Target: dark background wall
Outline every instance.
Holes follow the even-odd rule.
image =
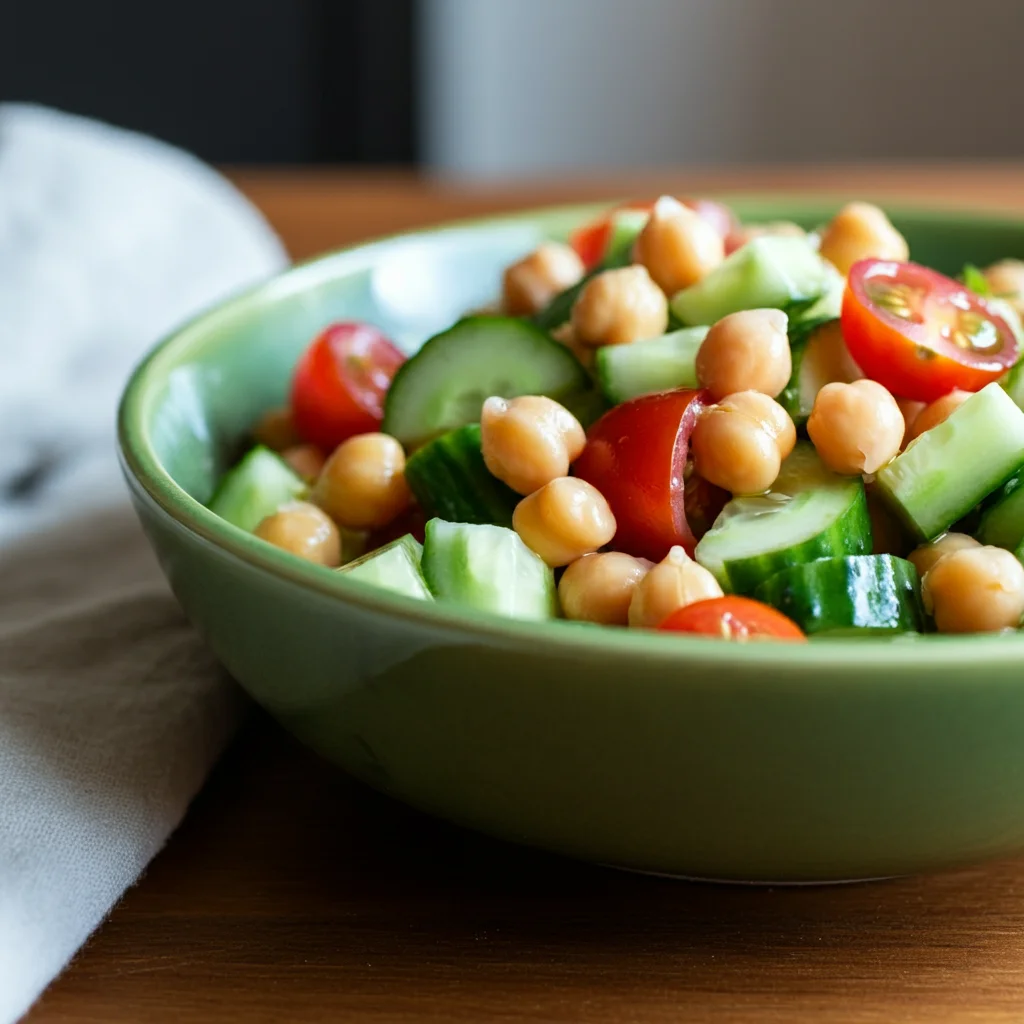
[[[92,116],[150,133],[187,148],[209,161],[285,163],[410,163],[417,158],[415,94],[416,0],[173,0],[0,0],[0,100],[29,100]]]

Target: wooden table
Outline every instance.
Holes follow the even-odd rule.
[[[262,715],[255,712],[169,845],[28,1018],[34,1024],[189,1024],[193,1022],[394,1022],[576,1021],[651,1024],[680,1021],[808,1022],[1024,1021],[1024,860],[886,883],[818,888],[764,889],[675,883],[583,866],[487,840],[429,820],[363,790],[305,752]],[[684,174],[548,187],[475,189],[422,184],[402,175],[248,172],[235,175],[299,257],[371,235],[449,218],[531,204],[632,193],[770,188],[1024,210],[1024,168],[842,168]]]

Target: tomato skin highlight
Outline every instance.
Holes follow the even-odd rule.
[[[802,643],[807,641],[806,636],[794,622],[773,607],[751,598],[733,595],[699,601],[676,610],[659,627],[660,631],[689,633],[713,636],[732,641],[771,640]]]
[[[353,435],[379,430],[383,417],[383,402],[392,378],[407,357],[377,328],[366,324],[349,322],[334,324],[318,335],[302,355],[293,376],[291,395],[291,408],[296,427],[303,438],[329,452]]]
[[[916,264],[871,259],[860,261],[851,268],[843,300],[840,326],[851,356],[864,374],[903,398],[931,402],[957,388],[973,392],[998,379],[1017,361],[1019,347],[1011,327],[978,297],[956,281]],[[959,327],[968,317],[993,333],[1000,345],[991,351],[956,342],[955,337],[965,337]],[[893,293],[891,302],[902,316],[876,301],[879,289]]]
[[[660,561],[673,545],[682,545],[691,555],[697,539],[687,519],[684,478],[690,435],[701,411],[713,402],[708,392],[702,390],[678,389],[638,397],[613,408],[590,427],[586,448],[573,465],[574,474],[595,486],[606,498],[616,519],[617,530],[611,547],[639,557]]]

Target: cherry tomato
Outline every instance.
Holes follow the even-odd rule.
[[[588,270],[593,269],[604,259],[612,236],[613,215],[620,210],[639,210],[649,212],[654,206],[654,200],[635,200],[622,204],[600,218],[583,226],[570,236],[570,244],[575,250]],[[698,198],[688,199],[679,200],[709,223],[725,238],[737,229],[738,223],[732,211],[728,206],[714,200]]]
[[[709,393],[685,388],[642,396],[615,407],[591,426],[586,447],[573,466],[576,475],[594,485],[607,498],[618,527],[612,544],[616,549],[659,562],[673,545],[680,544],[691,554],[697,539],[687,517],[684,480],[690,434],[703,407],[712,403]]]
[[[594,269],[604,258],[611,240],[613,228],[613,218],[615,213],[624,210],[633,210],[650,211],[654,205],[654,200],[636,200],[621,204],[599,218],[584,225],[570,235],[569,244],[577,253],[588,271]]]
[[[955,280],[916,264],[870,259],[856,262],[850,270],[841,313],[842,332],[852,357],[865,374],[901,397],[930,402],[957,388],[975,392],[998,378],[1017,361],[1019,346],[1010,326],[987,306],[984,300]]]
[[[315,339],[300,359],[293,378],[291,400],[293,417],[301,437],[329,452],[352,435],[379,430],[383,416],[383,401],[393,376],[406,358],[378,328],[360,323],[339,323],[329,327]]]
[[[709,635],[728,640],[744,641],[769,639],[791,642],[806,642],[806,636],[794,622],[771,606],[750,598],[738,596],[726,596],[696,602],[675,611],[660,625],[659,630]]]

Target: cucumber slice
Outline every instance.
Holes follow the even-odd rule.
[[[996,546],[1014,551],[1024,540],[1024,475],[1018,474],[1007,481],[998,497],[982,514],[977,527],[976,538],[983,544]]]
[[[759,585],[754,592],[755,597],[773,606],[795,621],[809,636],[872,636],[925,631],[925,618],[921,602],[917,570],[909,561],[887,554],[828,558],[793,566],[771,577]]]
[[[1019,361],[1000,381],[1002,387],[1018,407],[1024,409],[1024,361]]]
[[[277,511],[282,504],[305,497],[308,489],[306,483],[280,458],[266,447],[258,446],[250,450],[239,463],[225,474],[209,504],[210,510],[234,525],[251,533],[263,519]]]
[[[996,382],[976,393],[950,415],[946,421],[920,435],[902,453],[878,472],[876,479],[879,490],[920,538],[929,541],[939,536],[989,494],[997,489],[1024,464],[1024,414]]]
[[[432,518],[426,525],[422,567],[428,586],[436,598],[515,618],[538,620],[556,617],[558,608],[553,570],[528,548],[513,530],[493,525],[454,523]]]
[[[421,448],[408,459],[405,472],[406,480],[428,519],[439,518],[453,522],[488,523],[511,527],[514,508],[521,499],[519,495],[491,474],[486,467],[481,451],[481,434],[479,424],[471,424],[443,435]]]
[[[598,381],[604,395],[613,404],[619,404],[637,396],[678,387],[698,387],[695,366],[697,353],[708,331],[708,327],[694,327],[679,330],[651,339],[638,341],[631,344],[605,346],[598,349],[595,362]]]
[[[422,547],[415,538],[408,534],[355,560],[337,570],[353,578],[409,597],[429,601],[433,599],[421,572]]]
[[[525,320],[499,316],[471,316],[460,321],[451,328],[427,341],[421,349],[397,371],[386,397],[382,430],[408,446],[417,446],[442,433],[478,420],[484,399],[493,395],[509,398],[527,394],[548,396],[560,400],[587,390],[590,383],[585,370],[568,349]]]
[[[838,476],[825,469],[810,443],[799,443],[784,464],[776,482],[766,494],[733,498],[725,507],[710,530],[697,545],[694,558],[716,576],[723,589],[742,594],[752,592],[762,581],[790,566],[823,557],[864,554],[871,550],[871,529],[862,479]]]
[[[820,297],[809,306],[803,313],[803,317],[809,320],[818,318],[825,319],[834,319],[840,317],[846,284],[846,277],[827,261],[823,261],[825,268],[825,280],[824,289]]]
[[[847,383],[863,378],[863,374],[849,355],[841,330],[840,321],[834,318],[803,319],[789,329],[793,367],[791,379],[777,401],[787,410],[798,429],[806,423],[818,392],[825,384],[836,381]]]
[[[765,236],[752,240],[732,254],[698,283],[677,293],[671,300],[671,309],[685,325],[712,324],[728,314],[745,309],[806,307],[821,298],[831,281],[825,262],[804,238]]]

